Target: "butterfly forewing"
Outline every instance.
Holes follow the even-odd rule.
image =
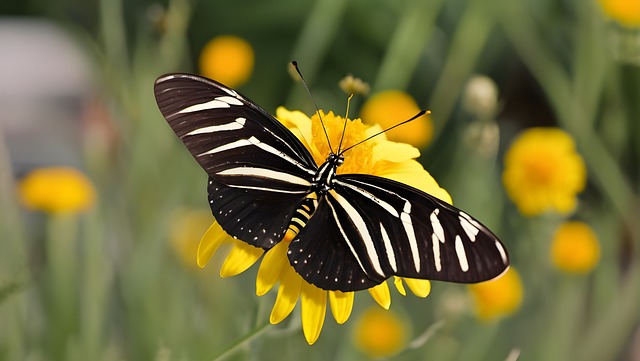
[[[262,166],[281,171],[287,174],[305,178],[309,178],[314,175],[317,167],[310,154],[291,132],[265,111],[236,92],[216,82],[192,75],[184,74],[171,74],[159,78],[155,84],[155,96],[160,110],[171,127],[198,162],[209,174],[214,176],[218,173],[235,166]]]
[[[231,235],[256,246],[269,248],[282,239],[293,213],[308,193],[317,168],[310,154],[291,132],[265,111],[233,90],[213,81],[189,74],[171,74],[159,78],[155,84],[155,95],[159,108],[173,130],[197,161],[209,174],[209,200],[214,215],[225,231]]]

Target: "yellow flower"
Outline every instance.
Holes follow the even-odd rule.
[[[252,73],[254,64],[254,54],[253,49],[247,41],[239,37],[230,35],[225,35],[212,38],[203,48],[200,54],[199,61],[199,66],[201,74],[212,79],[214,79],[230,87],[236,87],[247,82]]]
[[[563,223],[559,226],[554,235],[550,251],[551,258],[554,266],[560,270],[570,273],[584,274],[590,272],[598,263],[600,256],[600,249],[598,239],[596,235],[590,227],[586,223],[577,221],[571,221]]]
[[[21,201],[26,208],[51,213],[75,213],[85,211],[94,205],[96,197],[96,192],[92,183],[84,174],[77,170],[69,167],[47,167],[34,170],[25,176],[18,184],[18,190]]]
[[[211,224],[213,219],[211,212],[207,209],[188,209],[179,209],[172,214],[171,221],[169,225],[169,239],[173,250],[181,262],[188,268],[194,268],[196,259],[197,251],[200,239]]]
[[[218,224],[214,222],[201,241],[198,251],[198,265],[203,267],[223,242],[232,243],[233,246],[221,269],[221,276],[226,277],[241,273],[252,265],[264,254],[258,272],[256,282],[256,294],[261,297],[279,283],[276,299],[270,318],[271,323],[276,324],[285,319],[293,310],[298,300],[301,299],[301,305],[303,332],[309,344],[313,344],[319,336],[323,325],[328,303],[336,323],[342,324],[349,318],[353,306],[354,292],[327,291],[316,287],[303,280],[290,264],[287,255],[288,248],[295,235],[288,231],[283,240],[265,253],[265,251],[229,237]],[[344,164],[338,168],[338,173],[358,173],[371,174],[400,181],[429,193],[451,204],[451,198],[422,167],[415,159],[419,154],[418,150],[409,145],[387,141],[384,135],[380,135],[346,152]],[[322,126],[316,114],[311,118],[298,111],[289,111],[282,107],[277,110],[277,118],[295,134],[310,152],[317,163],[321,165],[326,159],[330,152]],[[348,122],[342,148],[348,147],[379,131],[380,126],[367,126],[357,119]],[[405,296],[404,281],[414,294],[420,297],[426,297],[430,291],[430,282],[426,280],[404,279],[395,277],[394,283],[399,292]],[[343,129],[344,119],[330,112],[322,116],[332,145],[337,148]],[[391,303],[389,287],[386,281],[368,290],[372,297],[385,309],[389,309]]]
[[[577,194],[584,189],[586,181],[586,169],[582,158],[576,151],[573,139],[565,132],[557,128],[547,128],[541,127],[526,129],[515,139],[506,153],[503,177],[503,181],[507,194],[516,205],[521,213],[527,216],[534,216],[550,211],[565,214],[572,212],[575,208],[577,203]]]
[[[599,0],[599,2],[603,11],[607,16],[623,25],[630,27],[640,27],[640,1],[636,0]]]
[[[416,115],[421,110],[416,102],[411,96],[404,92],[397,90],[388,90],[376,94],[368,99],[363,106],[361,110],[361,118],[368,124],[378,124],[386,129],[400,122],[408,119]],[[433,135],[433,125],[430,117],[425,116],[406,124],[386,133],[390,140],[408,143],[418,148],[425,148],[430,142]]]
[[[384,311],[378,308],[369,308],[360,317],[354,327],[354,340],[355,346],[368,356],[374,358],[380,358],[394,355],[403,350],[407,345],[409,330],[407,323],[392,311]]]
[[[519,274],[512,266],[505,274],[496,279],[468,286],[475,303],[476,314],[479,319],[487,321],[512,314],[519,309],[523,298],[523,286]]]

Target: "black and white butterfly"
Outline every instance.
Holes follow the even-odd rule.
[[[510,266],[507,251],[494,234],[478,221],[462,211],[420,190],[392,180],[365,174],[335,174],[344,160],[343,152],[332,153],[324,163],[318,166],[309,152],[294,134],[262,108],[230,88],[209,79],[189,74],[168,74],[155,81],[155,97],[160,110],[172,129],[209,176],[208,195],[211,210],[218,223],[230,236],[266,250],[280,242],[290,226],[300,230],[288,248],[288,259],[297,272],[308,282],[326,290],[355,291],[372,287],[392,276],[471,283],[489,280],[503,273]]]

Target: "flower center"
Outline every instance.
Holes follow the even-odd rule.
[[[312,140],[313,146],[318,152],[312,156],[318,165],[325,163],[331,153],[338,151],[338,146],[345,149],[365,139],[366,137],[366,127],[359,119],[351,120],[347,119],[346,130],[344,127],[345,118],[334,115],[332,111],[323,115],[324,128],[317,114],[311,117],[312,123]],[[357,173],[369,173],[373,166],[371,151],[375,139],[359,145],[344,154],[344,163],[336,169],[338,174]],[[330,149],[327,140],[327,135],[329,139],[332,149]],[[340,144],[342,138],[342,144]]]
[[[544,154],[535,154],[534,156],[529,158],[526,163],[527,175],[530,180],[535,183],[541,185],[546,185],[551,184],[556,173],[556,165],[552,158],[549,157]]]

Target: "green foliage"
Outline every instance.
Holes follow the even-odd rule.
[[[172,250],[168,237],[173,211],[182,206],[206,208],[205,175],[170,131],[155,104],[151,85],[160,74],[173,71],[195,71],[199,50],[210,38],[224,33],[242,36],[255,47],[256,65],[251,80],[239,90],[273,113],[279,104],[312,113],[311,101],[287,73],[287,61],[298,60],[320,108],[341,112],[347,102],[336,83],[349,72],[370,83],[373,92],[393,88],[405,90],[433,113],[435,137],[419,159],[459,205],[491,227],[504,241],[523,280],[525,299],[518,313],[486,324],[475,319],[465,286],[437,283],[426,300],[394,294],[392,307],[407,315],[415,337],[442,321],[430,339],[391,358],[401,360],[504,360],[514,348],[521,351],[521,360],[617,360],[639,350],[629,342],[640,323],[640,251],[638,160],[640,156],[639,102],[640,68],[620,55],[611,39],[624,31],[605,20],[594,1],[403,0],[207,1],[171,0],[161,5],[143,1],[102,0],[77,7],[74,1],[60,0],[13,7],[11,13],[43,16],[63,25],[91,58],[101,102],[106,109],[116,138],[102,148],[88,141],[82,152],[85,170],[99,190],[98,204],[92,211],[60,226],[53,217],[19,212],[4,143],[0,149],[0,360],[208,360],[234,347],[228,359],[357,360],[366,359],[350,343],[352,321],[337,326],[329,314],[321,337],[311,348],[303,339],[296,310],[282,325],[265,327],[275,295],[255,296],[255,268],[234,279],[218,279],[219,258],[203,270],[186,268]],[[555,125],[571,134],[588,167],[589,185],[573,218],[587,221],[599,236],[602,249],[600,265],[588,276],[561,274],[550,265],[548,250],[554,228],[566,217],[552,215],[523,218],[505,196],[500,177],[504,150],[519,129],[537,125]],[[466,82],[475,74],[489,75],[500,88],[499,110],[488,120],[466,111],[461,100]],[[488,152],[469,135],[472,128],[488,124],[501,129]],[[364,292],[356,295],[353,318],[374,301]]]

